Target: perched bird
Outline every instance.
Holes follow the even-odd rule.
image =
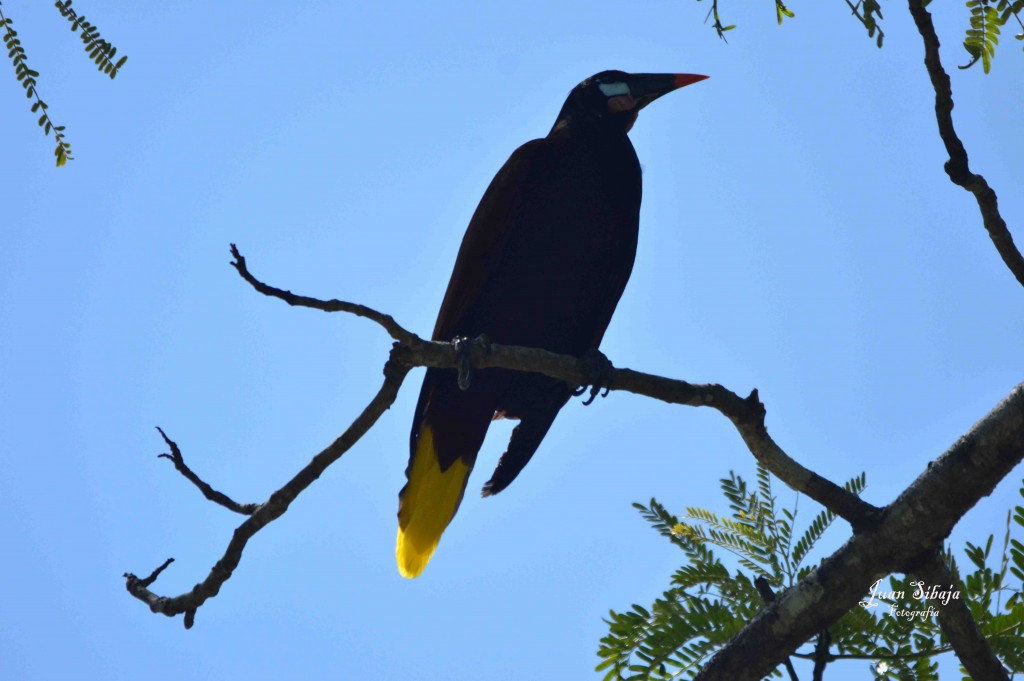
[[[464,236],[432,336],[435,341],[484,335],[492,342],[540,348],[577,357],[597,350],[632,270],[636,252],[642,181],[639,161],[627,135],[642,108],[668,92],[707,78],[689,74],[629,74],[615,70],[601,72],[581,82],[570,92],[548,136],[521,145],[498,172],[481,199]],[[541,375],[497,369],[477,370],[468,389],[461,390],[455,370],[427,369],[411,428],[407,483],[400,494],[396,557],[400,574],[411,578],[421,574],[462,499],[468,478],[491,421],[498,418],[519,419],[506,450],[482,492],[485,497],[505,490],[528,462],[572,393],[570,385]]]

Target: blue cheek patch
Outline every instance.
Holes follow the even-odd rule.
[[[599,88],[606,97],[611,97],[631,94],[627,83],[617,82],[615,83],[603,83],[599,85]]]

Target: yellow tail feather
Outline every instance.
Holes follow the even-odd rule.
[[[424,426],[420,434],[399,511],[399,526],[396,545],[396,558],[399,572],[403,577],[412,578],[419,576],[427,565],[438,544],[442,534],[454,515],[459,503],[471,469],[460,459],[455,461],[447,471],[442,472],[434,444],[432,431],[429,426]]]

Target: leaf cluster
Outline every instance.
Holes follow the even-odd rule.
[[[112,44],[101,38],[98,28],[86,20],[84,16],[80,16],[71,8],[72,0],[56,0],[55,5],[62,15],[70,22],[72,32],[79,32],[86,51],[97,66],[99,70],[108,75],[111,79],[115,78],[119,70],[127,60],[127,56],[122,56],[116,63],[112,61],[116,54],[117,50]]]
[[[718,0],[711,0],[711,7],[705,19],[705,24],[709,19],[713,19],[712,27],[721,39],[726,40],[725,33],[736,28],[736,24],[724,25],[721,21],[718,9]],[[792,18],[796,15],[784,4],[783,0],[775,0],[775,6],[777,23],[781,25],[784,18]],[[696,0],[700,2],[704,0]]]
[[[13,27],[13,21],[4,15],[0,9],[0,23],[4,31],[4,43],[8,50],[8,55],[14,67],[17,80],[23,86],[27,99],[34,100],[31,106],[31,112],[39,114],[38,125],[43,128],[45,135],[49,135],[52,129],[56,142],[54,153],[57,167],[64,166],[67,160],[72,158],[70,145],[64,137],[64,126],[55,126],[49,116],[47,105],[38,94],[36,78],[41,74],[28,66],[27,56],[17,32]]]
[[[966,69],[981,61],[985,73],[989,72],[1002,29],[1009,21],[1015,21],[1022,30],[1014,35],[1015,39],[1024,41],[1024,21],[1020,16],[1024,8],[1024,0],[967,0],[966,6],[970,12],[970,24],[966,30],[963,45],[972,60],[959,68]],[[852,15],[864,26],[869,38],[874,39],[877,47],[882,48],[885,36],[880,22],[883,18],[881,5],[878,0],[845,0]],[[718,0],[711,0],[711,7],[705,20],[713,19],[712,26],[720,38],[725,39],[725,32],[735,29],[736,24],[724,25],[720,17]],[[776,20],[781,25],[784,17],[794,18],[794,13],[786,7],[782,0],[775,0]],[[923,5],[927,6],[931,0],[924,0]]]
[[[761,579],[776,590],[790,588],[816,566],[807,560],[836,517],[824,509],[797,533],[798,497],[791,508],[780,507],[772,490],[772,479],[766,468],[756,467],[756,490],[733,471],[719,483],[730,510],[727,516],[692,506],[679,518],[653,498],[648,505],[634,504],[644,519],[661,535],[684,552],[685,562],[672,576],[669,588],[648,608],[635,603],[625,612],[610,611],[607,635],[601,639],[598,653],[605,680],[644,681],[694,677],[706,659],[723,646],[765,606],[765,598],[775,597],[756,586]],[[935,600],[908,581],[890,577],[886,587],[879,583],[873,607],[856,607],[833,625],[824,636],[827,645],[798,651],[793,655],[827,664],[839,660],[859,660],[869,664],[868,670],[874,679],[939,679],[935,656],[952,650],[937,625]],[[1024,604],[1019,583],[1024,580],[1024,545],[1010,534],[1011,519],[1024,528],[1024,507],[1017,506],[1009,517],[999,567],[989,568],[993,537],[981,548],[968,543],[965,552],[975,569],[962,580],[954,557],[947,551],[944,557],[958,583],[936,586],[965,600],[994,651],[1011,671],[1024,671]],[[867,484],[863,473],[843,486],[858,495]],[[1018,581],[1015,589],[1007,585],[1008,574]]]
[[[989,73],[1002,28],[1012,17],[1023,30],[1014,36],[1017,40],[1024,41],[1024,23],[1019,15],[1024,8],[1024,0],[968,0],[966,5],[970,12],[970,26],[966,31],[963,46],[972,58],[968,64],[958,67],[962,69],[969,68],[981,60],[984,73]]]
[[[869,38],[874,38],[878,48],[883,47],[884,37],[885,35],[878,21],[882,19],[881,7],[877,0],[860,0],[856,3],[846,0],[846,3],[851,10],[851,12],[862,24],[866,30]]]
[[[8,50],[8,56],[14,66],[16,78],[25,90],[26,97],[32,101],[31,112],[39,114],[38,124],[47,136],[53,131],[56,143],[54,152],[57,167],[63,167],[68,160],[73,160],[70,144],[64,136],[65,127],[54,124],[49,115],[48,106],[38,93],[37,79],[40,74],[28,65],[26,52],[11,19],[5,16],[0,7],[0,26],[3,30],[4,43]],[[72,32],[79,32],[86,51],[99,70],[113,79],[127,60],[126,55],[113,62],[117,49],[101,37],[98,29],[72,9],[72,0],[56,0],[55,6],[70,23]]]

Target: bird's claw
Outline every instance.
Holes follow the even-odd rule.
[[[471,340],[467,337],[457,336],[452,340],[458,360],[458,377],[457,379],[460,390],[465,391],[469,388],[472,378],[472,368],[470,364],[470,346]]]
[[[471,349],[474,343],[478,344],[483,351],[484,355],[490,354],[490,341],[486,335],[482,334],[474,338],[456,336],[452,341],[458,361],[458,377],[457,379],[460,390],[464,391],[468,389],[472,381],[473,371],[470,361]]]
[[[593,403],[597,396],[606,397],[610,390],[610,383],[614,367],[605,355],[596,349],[590,349],[579,358],[587,364],[589,375],[589,382],[573,390],[573,396],[580,396],[589,390],[590,396],[582,403],[585,407]]]

